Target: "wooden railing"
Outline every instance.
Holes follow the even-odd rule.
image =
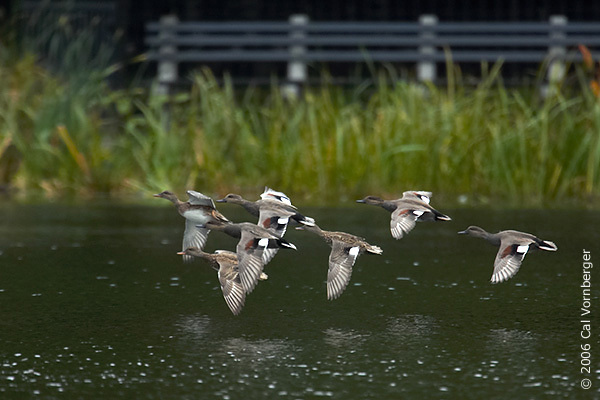
[[[322,63],[359,63],[366,62],[415,64],[417,79],[421,81],[436,81],[438,64],[450,61],[457,64],[501,61],[505,64],[518,63],[544,63],[549,81],[562,79],[565,72],[564,63],[581,60],[577,45],[585,45],[593,54],[600,49],[600,23],[569,22],[564,16],[553,16],[548,22],[439,22],[435,16],[425,15],[416,22],[324,22],[310,21],[305,15],[295,15],[285,22],[181,22],[174,16],[165,16],[158,22],[152,22],[147,25],[146,43],[149,48],[148,59],[158,63],[158,81],[165,92],[178,78],[178,64],[189,63],[208,65],[212,63],[287,63],[286,82],[297,85],[305,83],[308,77],[308,65]]]

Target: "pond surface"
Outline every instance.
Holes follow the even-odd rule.
[[[242,315],[233,316],[224,302],[215,272],[202,262],[183,264],[179,252],[184,222],[172,207],[22,205],[2,204],[0,208],[0,398],[16,398],[256,399],[449,398],[600,398],[600,321],[597,317],[599,280],[592,269],[592,338],[581,339],[582,275],[582,252],[589,249],[593,261],[600,260],[599,233],[600,213],[589,211],[523,211],[449,210],[433,204],[454,218],[451,222],[421,223],[405,238],[396,242],[389,233],[389,213],[380,208],[358,205],[345,208],[306,208],[301,211],[317,219],[322,228],[352,232],[383,248],[383,256],[362,255],[356,264],[350,285],[338,300],[327,301],[325,285],[329,247],[312,233],[289,229],[286,238],[297,245],[298,251],[282,250],[266,268],[269,278],[248,295]],[[557,244],[560,251],[528,254],[519,273],[507,282],[493,286],[489,281],[496,249],[482,240],[455,234],[473,223],[492,231],[511,229],[528,231]],[[206,249],[235,249],[235,240],[218,232],[211,232]],[[580,345],[591,343],[591,374],[581,373]],[[225,204],[220,208],[232,221],[252,220],[241,208]],[[580,380],[590,377],[593,387],[583,391]]]

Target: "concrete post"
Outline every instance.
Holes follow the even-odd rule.
[[[433,15],[421,15],[419,18],[419,22],[421,26],[420,39],[423,40],[430,40],[436,37],[435,26],[438,22],[437,16]],[[418,81],[423,82],[427,81],[434,82],[437,75],[436,61],[420,61],[417,65],[417,75]],[[423,55],[429,56],[434,55],[436,51],[435,46],[429,45],[420,45],[418,51]]]
[[[178,67],[175,61],[160,59],[157,66],[158,83],[157,94],[162,95],[166,95],[170,93],[170,87],[178,80]],[[175,36],[174,29],[179,21],[176,15],[165,15],[160,18],[159,40],[167,40],[172,38]],[[176,55],[177,50],[176,46],[171,44],[161,44],[158,51],[160,57]]]
[[[306,52],[306,47],[303,45],[292,45],[289,49],[291,60],[287,66],[287,82],[283,88],[283,95],[289,97],[298,97],[300,92],[300,85],[305,84],[308,78],[306,61],[302,60],[303,56]],[[305,27],[309,22],[308,16],[303,14],[297,14],[289,16],[289,22],[292,26],[290,30],[290,37],[293,39],[302,39],[306,37]]]
[[[560,83],[565,76],[566,72],[565,62],[566,52],[565,46],[556,44],[559,40],[566,38],[566,33],[564,29],[568,21],[566,16],[562,15],[555,15],[550,17],[550,33],[549,62],[547,76],[550,86],[554,86]]]

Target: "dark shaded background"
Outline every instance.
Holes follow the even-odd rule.
[[[0,22],[4,25],[9,21],[18,21],[17,25],[39,28],[33,16],[40,6],[44,7],[44,13],[57,19],[68,10],[72,23],[84,27],[92,25],[100,38],[111,38],[115,32],[119,33],[118,47],[115,52],[115,61],[124,61],[127,66],[110,79],[119,86],[140,75],[151,80],[155,75],[155,65],[145,63],[140,74],[139,64],[130,62],[147,50],[144,42],[145,24],[167,14],[175,14],[181,21],[216,21],[247,20],[282,21],[288,19],[290,15],[300,13],[308,15],[311,20],[326,21],[417,21],[421,14],[435,14],[440,21],[546,21],[553,15],[562,14],[572,21],[600,21],[600,1],[588,0],[521,1],[513,0],[502,1],[416,0],[373,0],[369,1],[349,0],[278,0],[184,0],[166,1],[158,0],[142,1],[134,0],[108,1],[14,1],[0,0]],[[268,63],[268,65],[231,65],[222,63],[210,66],[218,78],[228,71],[241,82],[249,82],[261,75],[268,82],[270,74],[285,75],[285,64]],[[535,75],[537,66],[511,66],[504,66],[504,75]],[[352,67],[348,65],[330,66],[334,75],[349,76]],[[179,76],[184,77],[193,66],[184,66]],[[471,68],[478,74],[480,66]],[[38,54],[44,54],[43,48]],[[242,76],[249,80],[241,80]]]

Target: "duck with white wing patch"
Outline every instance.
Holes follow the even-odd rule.
[[[501,231],[494,234],[488,232],[477,226],[469,226],[466,230],[458,232],[458,234],[464,234],[485,239],[491,244],[499,247],[494,263],[494,270],[491,279],[491,283],[499,283],[507,280],[514,276],[518,271],[525,256],[530,251],[535,250],[556,251],[558,248],[553,242],[540,239],[531,234],[512,230]]]
[[[381,255],[384,251],[377,246],[371,245],[362,238],[345,232],[335,232],[322,230],[318,225],[314,224],[304,224],[296,229],[310,231],[320,236],[331,248],[327,278],[327,299],[332,300],[338,298],[343,292],[347,286],[350,280],[353,266],[359,255],[365,252]]]

